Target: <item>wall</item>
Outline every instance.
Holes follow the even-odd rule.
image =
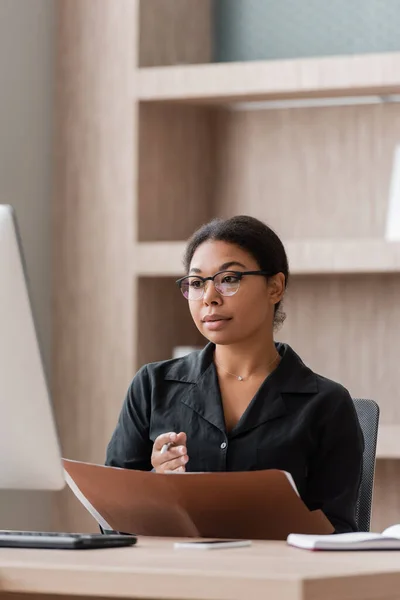
[[[243,0],[215,0],[215,27],[214,60],[225,61],[260,60],[265,59],[386,52],[399,51],[398,21],[400,13],[398,0],[334,0],[328,2],[324,0]]]
[[[52,152],[52,90],[53,32],[54,0],[0,0],[0,87],[1,91],[0,114],[0,202],[11,204],[16,208],[27,265],[34,311],[47,369],[50,362],[50,219]],[[0,491],[0,528],[44,528],[49,526],[50,497],[46,494]]]

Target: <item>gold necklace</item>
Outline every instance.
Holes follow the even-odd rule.
[[[230,372],[226,369],[217,361],[215,357],[214,358],[214,362],[228,374],[234,377],[239,381],[245,381],[251,378],[252,375],[248,376],[250,377],[245,378],[242,376],[234,374]],[[267,368],[271,366],[277,359],[280,355],[277,353],[274,359],[267,366]]]

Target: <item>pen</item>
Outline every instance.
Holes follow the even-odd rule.
[[[163,454],[168,451],[172,444],[173,443],[166,443],[168,444],[164,444],[161,450],[161,454]]]

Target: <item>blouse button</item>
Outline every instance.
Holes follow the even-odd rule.
[[[221,443],[220,447],[221,449],[225,449],[227,447],[227,443],[226,442],[222,442],[224,443]]]

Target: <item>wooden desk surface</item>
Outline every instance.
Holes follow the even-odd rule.
[[[400,552],[325,552],[315,553],[288,547],[282,542],[253,542],[253,547],[221,550],[175,550],[171,539],[140,538],[136,547],[101,550],[80,551],[0,549],[0,594],[59,594],[63,596],[170,599],[227,600],[261,598],[285,600],[378,600],[400,598]]]

